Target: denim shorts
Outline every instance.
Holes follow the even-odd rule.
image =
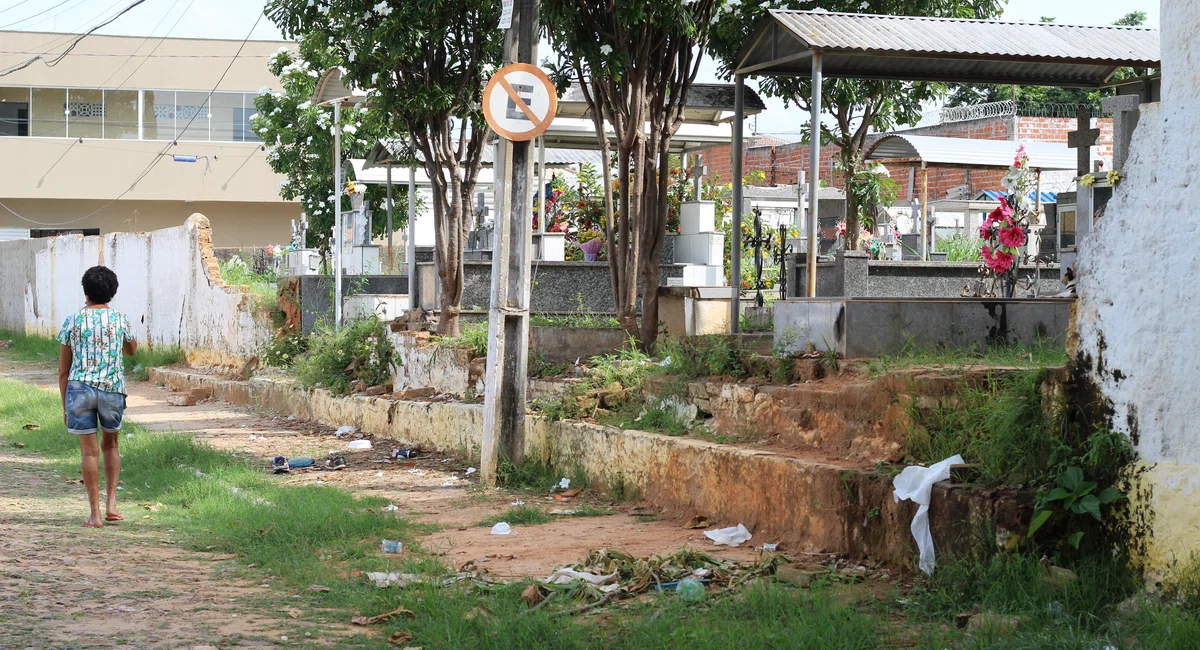
[[[68,432],[78,435],[97,434],[98,427],[104,431],[115,432],[121,429],[124,411],[126,407],[126,396],[120,393],[106,392],[79,381],[69,381],[67,385],[65,408]]]

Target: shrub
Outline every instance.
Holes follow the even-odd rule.
[[[297,362],[302,355],[309,350],[309,343],[307,338],[300,334],[284,334],[272,342],[262,353],[263,363],[267,366],[285,368],[290,367]]]
[[[488,344],[488,324],[485,320],[477,323],[466,323],[462,325],[459,337],[439,336],[433,337],[433,341],[439,345],[470,350],[476,356],[486,356]]]
[[[295,374],[304,386],[327,388],[336,394],[343,394],[349,391],[353,381],[360,380],[368,386],[383,384],[390,380],[393,349],[385,333],[383,323],[374,317],[352,322],[341,329],[323,328],[313,333],[309,342],[309,351],[301,356],[295,364]]]

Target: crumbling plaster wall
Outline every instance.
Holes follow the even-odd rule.
[[[1164,569],[1200,554],[1200,406],[1196,393],[1200,386],[1200,296],[1196,296],[1200,262],[1194,243],[1200,240],[1200,139],[1200,40],[1194,37],[1200,22],[1200,4],[1192,0],[1162,1],[1162,102],[1143,105],[1123,178],[1098,225],[1081,249],[1078,314],[1079,349],[1077,359],[1116,428],[1128,434],[1145,466],[1138,494],[1151,508],[1145,560],[1151,569]]]
[[[267,315],[255,312],[250,295],[239,287],[225,286],[211,251],[211,231],[207,218],[196,213],[182,226],[144,233],[114,233],[98,237],[69,235],[45,239],[0,242],[0,327],[54,336],[65,318],[85,304],[80,281],[84,270],[100,263],[116,271],[121,285],[111,305],[127,315],[139,341],[183,347],[191,362],[203,365],[233,365],[254,354],[270,338]]]

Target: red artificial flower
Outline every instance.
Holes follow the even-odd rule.
[[[999,229],[998,238],[999,242],[1004,246],[1011,248],[1016,248],[1022,245],[1026,242],[1026,235],[1020,227],[1013,226],[1006,228]]]
[[[988,219],[989,224],[1003,221],[1011,216],[1014,210],[1009,205],[1006,196],[1001,196],[999,200],[999,206],[989,214]]]

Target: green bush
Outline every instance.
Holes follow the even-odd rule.
[[[308,338],[300,334],[286,334],[274,340],[262,353],[263,363],[267,366],[285,368],[293,366],[309,348]]]
[[[349,392],[352,382],[360,380],[367,386],[384,384],[390,381],[393,348],[385,333],[383,323],[374,317],[352,322],[340,329],[332,328],[323,328],[313,333],[309,342],[309,351],[301,356],[294,365],[295,375],[305,387],[323,387],[338,395]]]
[[[947,253],[947,261],[956,262],[982,262],[981,248],[984,243],[977,237],[964,233],[956,233],[936,241],[936,251]]]

